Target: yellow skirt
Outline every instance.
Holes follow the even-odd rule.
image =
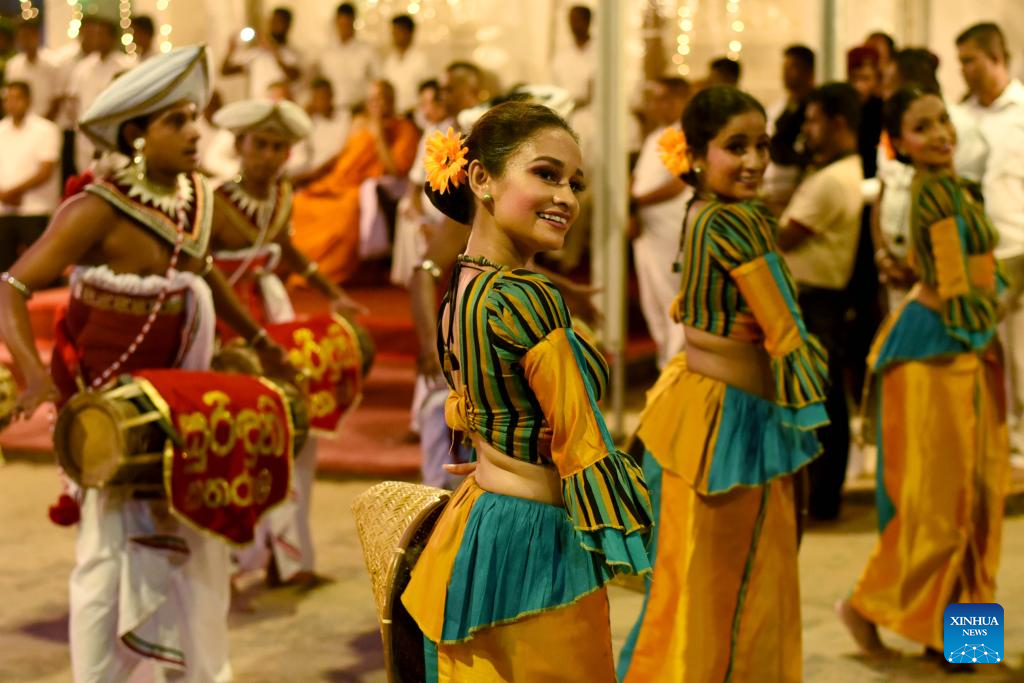
[[[437,645],[437,683],[495,683],[499,682],[532,683],[552,683],[570,681],[602,683],[614,683],[615,677],[610,632],[594,626],[609,623],[609,611],[606,590],[602,588],[569,606],[529,617],[509,624],[484,629],[467,642]]]
[[[1008,438],[1004,415],[1001,364],[987,361],[973,352],[942,359],[900,363],[889,366],[882,374],[880,416],[880,538],[852,594],[851,605],[864,617],[907,638],[939,650],[943,647],[943,612],[951,602],[993,602],[1001,545],[1001,532],[1008,481]]]
[[[731,682],[796,683],[802,679],[802,657],[794,473],[815,455],[819,448],[813,433],[788,428],[775,405],[688,370],[682,353],[665,370],[650,393],[638,434],[645,446],[644,471],[657,512],[652,547],[655,563],[642,613],[622,653],[618,671],[625,683]]]

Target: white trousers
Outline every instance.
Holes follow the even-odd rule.
[[[311,497],[317,462],[317,438],[310,436],[293,463],[291,492],[288,499],[263,516],[255,531],[255,537],[252,543],[234,552],[234,559],[238,569],[242,571],[254,571],[266,568],[272,554],[281,580],[288,581],[300,571],[313,572],[315,558],[310,523],[310,513]]]
[[[76,565],[70,578],[70,640],[73,676],[76,683],[164,682],[187,683],[223,683],[233,679],[228,659],[229,551],[227,544],[203,534],[164,513],[154,514],[154,504],[105,490],[87,489],[83,496],[76,548]]]
[[[644,224],[641,234],[633,241],[634,259],[638,280],[641,309],[651,335],[657,347],[657,361],[659,369],[663,369],[670,359],[685,348],[684,326],[672,320],[670,313],[671,306],[680,289],[681,275],[672,270],[678,249],[678,225],[671,230],[665,226],[649,225]]]

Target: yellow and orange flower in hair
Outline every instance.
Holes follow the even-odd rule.
[[[658,140],[659,157],[667,169],[675,176],[679,176],[689,171],[690,166],[687,156],[687,142],[684,133],[676,127],[669,127]]]
[[[433,191],[443,194],[451,187],[457,188],[467,177],[466,171],[468,148],[464,146],[460,138],[450,126],[444,134],[436,130],[427,140],[425,150],[425,160],[426,180]]]

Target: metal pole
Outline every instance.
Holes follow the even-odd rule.
[[[837,47],[837,0],[824,0],[823,4],[822,25],[822,53],[824,57],[822,77],[823,82],[829,82],[844,79],[837,71],[836,51]]]
[[[596,173],[594,185],[594,218],[592,236],[592,262],[595,274],[595,283],[603,288],[602,299],[604,316],[603,343],[611,356],[612,370],[610,393],[611,430],[617,436],[622,436],[625,428],[625,382],[626,246],[624,230],[627,219],[628,163],[626,137],[627,98],[624,89],[625,38],[623,28],[627,23],[626,11],[630,4],[619,0],[599,0],[597,7],[597,43],[598,65],[596,77],[594,103],[597,122],[597,158],[592,166]]]

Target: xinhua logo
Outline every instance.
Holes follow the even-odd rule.
[[[1004,611],[1001,605],[994,603],[969,604],[965,603],[953,603],[946,607],[944,615],[944,654],[947,661],[955,663],[1000,663],[1004,656]]]

